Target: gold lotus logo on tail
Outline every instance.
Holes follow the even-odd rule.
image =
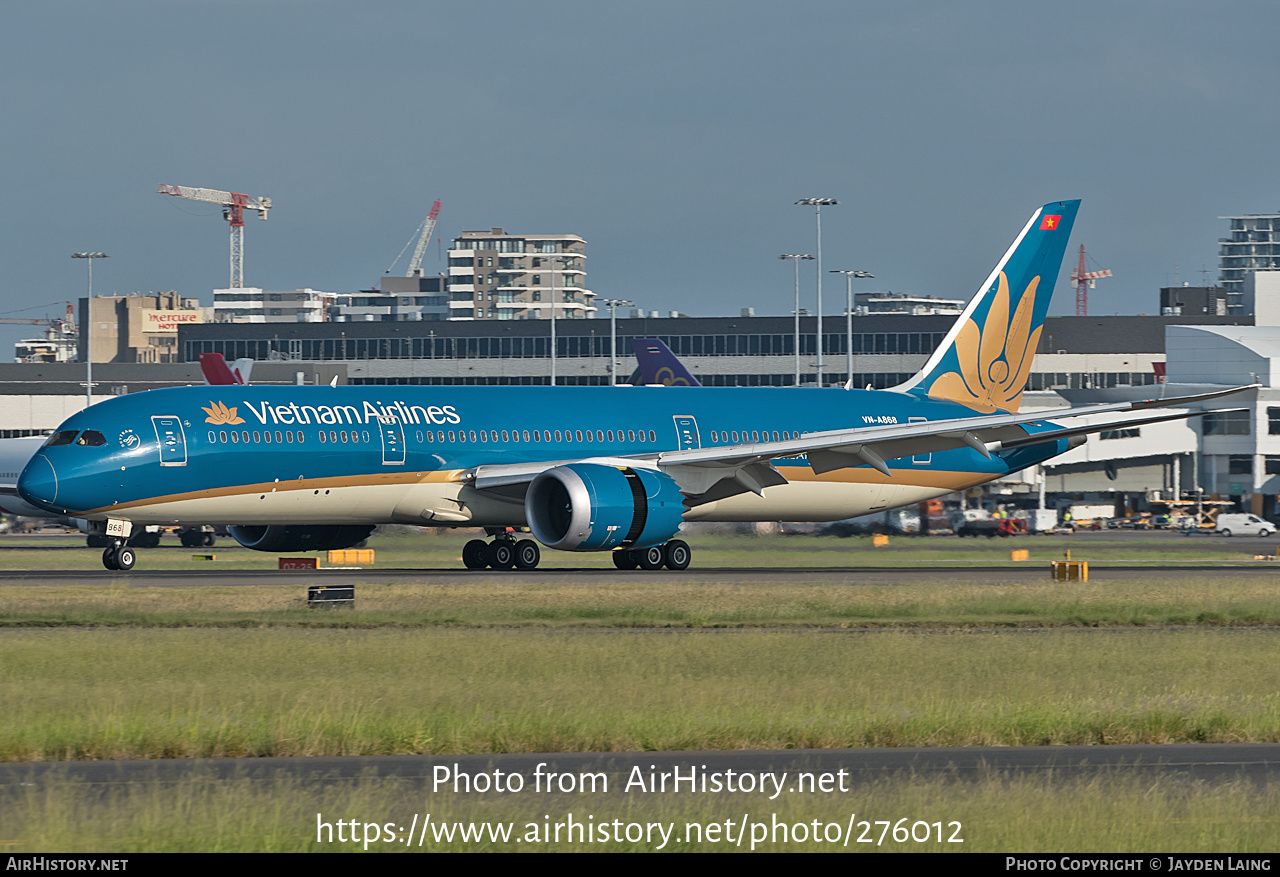
[[[960,370],[944,373],[933,382],[928,391],[929,398],[954,401],[985,413],[991,413],[998,409],[1012,413],[1017,412],[1043,326],[1031,330],[1036,292],[1040,278],[1034,277],[1023,294],[1011,320],[1009,316],[1009,290],[1006,274],[1000,272],[998,286],[981,330],[972,319],[966,320],[955,340],[954,346]]]
[[[234,425],[244,423],[244,419],[237,416],[237,411],[235,407],[230,408],[219,402],[211,402],[211,406],[201,408],[209,415],[205,422],[216,425]]]

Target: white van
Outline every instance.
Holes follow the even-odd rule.
[[[1228,537],[1234,534],[1265,537],[1275,532],[1276,527],[1264,519],[1252,514],[1219,514],[1216,520],[1214,532]]]

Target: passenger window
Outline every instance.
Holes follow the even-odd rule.
[[[471,430],[469,434],[470,441],[474,444],[477,440],[477,436],[475,430]]]
[[[488,437],[486,431],[481,430],[479,436],[481,442],[488,442]]]
[[[593,439],[593,435],[591,430],[586,430],[585,441],[590,443]],[[578,440],[581,441],[583,437],[582,433],[578,431]]]
[[[576,442],[583,442],[583,435],[581,430],[576,430]]]
[[[445,431],[438,431],[437,436],[439,442],[444,444],[445,438]]]
[[[526,443],[530,441],[530,432],[527,430],[523,430],[523,439]],[[536,436],[536,431],[535,434]]]
[[[285,431],[285,437],[288,443],[294,443],[294,436],[293,431]]]
[[[634,443],[635,441],[635,432],[632,430],[628,430],[627,433],[628,441]]]
[[[282,440],[282,435],[281,431],[276,430],[275,433],[275,439],[276,443],[281,443],[283,439]]]
[[[300,429],[297,433],[297,440],[299,444],[304,443],[305,439],[304,433]]]
[[[558,442],[562,441],[562,434],[560,430],[555,430],[555,440]]]
[[[650,429],[649,434],[649,442],[656,442],[656,432]]]
[[[603,432],[599,430],[596,430],[596,441],[601,443],[604,439]]]
[[[543,442],[551,442],[551,430],[542,430]]]
[[[503,443],[507,443],[510,441],[509,434],[507,430],[502,430],[502,439]]]
[[[365,443],[368,443],[370,440],[370,435],[368,431],[362,431],[362,438]]]
[[[216,442],[216,437],[215,432],[211,430],[208,434],[208,438],[211,444]]]
[[[325,431],[320,431],[319,435],[319,439],[321,443],[326,443],[326,435]]]
[[[239,443],[239,437],[237,432],[233,430],[230,434],[230,438],[233,443]]]
[[[259,431],[253,431],[253,442],[257,443],[261,442],[261,436]]]
[[[614,430],[607,430],[607,437],[608,441],[612,443],[614,440]]]
[[[220,431],[219,436],[220,442],[225,443],[228,441],[228,437],[226,431]]]
[[[448,433],[448,437],[450,442],[456,442],[456,438],[455,431],[451,430]]]
[[[271,443],[272,439],[272,435],[270,431],[264,431],[263,435],[263,439],[264,443]]]
[[[490,431],[490,435],[491,439],[494,443],[498,443],[498,432],[495,430]]]

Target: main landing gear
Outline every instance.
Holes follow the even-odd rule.
[[[540,548],[535,541],[528,539],[516,540],[512,533],[500,533],[493,541],[488,543],[479,539],[471,540],[464,545],[462,559],[467,569],[479,570],[487,567],[496,570],[531,570],[536,568],[540,561]]]
[[[691,549],[683,540],[672,540],[664,544],[641,549],[623,549],[612,552],[614,565],[621,570],[633,570],[637,568],[648,570],[657,570],[664,567],[674,571],[684,570],[689,566],[691,559]]]
[[[117,540],[115,544],[104,549],[102,559],[104,567],[109,570],[128,571],[132,569],[136,562],[136,553],[134,549]]]

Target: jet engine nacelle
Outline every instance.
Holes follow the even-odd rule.
[[[578,463],[557,467],[543,472],[533,480],[526,494],[526,518],[536,539],[553,549],[584,551],[647,547],[664,543],[674,535],[683,520],[683,498],[674,480],[664,473],[651,470],[592,463]]]
[[[314,526],[248,525],[228,526],[228,531],[239,544],[250,549],[267,552],[284,552],[334,550],[353,547],[367,538],[375,528],[371,525],[318,525]]]

